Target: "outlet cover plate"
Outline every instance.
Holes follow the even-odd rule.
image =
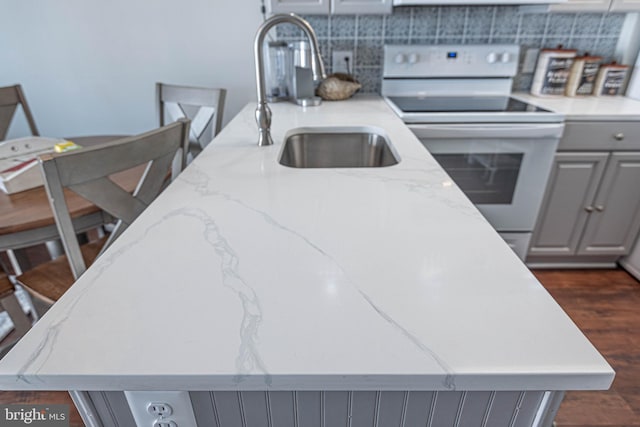
[[[343,73],[348,73],[353,74],[353,51],[332,51],[332,70],[334,74],[338,72]],[[349,69],[347,69],[347,60],[344,59],[348,57],[348,65]]]
[[[137,425],[143,427],[151,427],[155,425],[157,421],[162,421],[168,425],[173,421],[178,427],[197,427],[189,393],[185,391],[125,391],[125,396]],[[170,405],[172,412],[167,418],[161,418],[155,416],[148,411],[149,403],[164,403]]]
[[[521,72],[524,73],[533,73],[537,64],[537,60],[540,49],[534,48],[529,48],[525,53],[524,60],[523,60]]]

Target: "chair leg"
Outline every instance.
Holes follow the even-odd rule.
[[[0,299],[0,303],[9,315],[14,325],[14,329],[18,336],[20,337],[30,329],[32,324],[30,319],[24,312],[22,307],[14,293]]]
[[[35,322],[40,318],[50,309],[54,302],[43,296],[33,291],[27,287],[21,284],[19,281],[15,280],[14,282],[14,286],[22,290],[27,295],[29,304],[29,308]]]
[[[29,313],[33,323],[39,320],[41,316],[47,310],[41,311],[36,305],[34,299],[28,291],[16,281],[15,277],[11,277],[10,279],[14,285],[15,290],[15,294],[19,302],[21,303],[23,310]],[[23,300],[22,302],[21,297]]]
[[[17,276],[22,274],[23,272],[22,268],[18,259],[18,257],[14,250],[8,249],[6,252],[8,258],[12,269],[13,269],[14,274]],[[26,260],[22,260],[23,264]]]
[[[0,346],[0,358],[2,358],[25,334],[31,327],[33,322],[23,310],[22,306],[14,293],[12,293],[0,299],[0,303],[9,316],[13,324],[13,329],[12,334],[7,343]]]
[[[60,240],[51,240],[53,241],[49,241],[45,242],[46,247],[48,252],[51,259],[54,259],[64,254],[64,250],[62,246],[62,244]]]

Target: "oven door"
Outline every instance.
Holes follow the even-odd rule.
[[[496,229],[501,232],[532,232],[546,185],[559,139],[563,132],[564,124],[496,124],[486,123],[484,124],[421,124],[409,126],[414,133],[455,182]]]

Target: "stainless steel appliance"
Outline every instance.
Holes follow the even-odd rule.
[[[439,45],[435,46],[399,45],[386,45],[385,51],[382,92],[389,105],[405,122],[426,148],[521,258],[525,257],[559,139],[564,129],[563,116],[528,103],[511,96],[512,80],[517,71],[519,49],[518,45]]]
[[[269,102],[274,102],[286,100],[290,99],[291,74],[292,64],[291,51],[289,46],[286,42],[278,41],[270,41],[267,45],[267,51],[268,57],[265,61],[265,69],[266,95]]]
[[[264,61],[265,71],[266,96],[268,102],[291,101],[306,106],[320,105],[321,99],[315,96],[315,86],[312,69],[313,57],[310,43],[306,41],[297,41],[288,43],[281,41],[268,41],[265,46],[264,51],[267,56]]]

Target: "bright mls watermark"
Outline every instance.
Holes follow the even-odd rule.
[[[0,405],[0,426],[20,426],[55,427],[69,427],[69,405],[62,404],[42,405],[14,404],[12,405]]]

